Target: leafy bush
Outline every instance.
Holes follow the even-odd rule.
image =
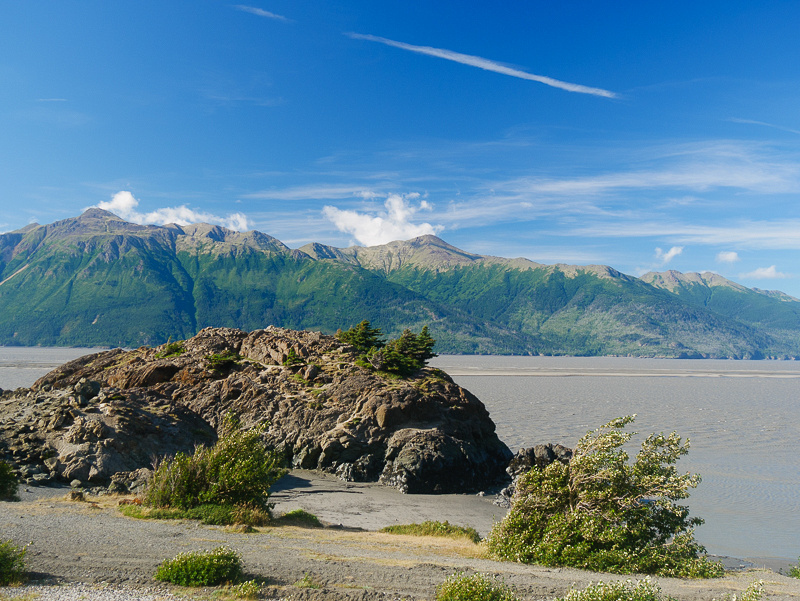
[[[648,577],[635,583],[630,580],[611,582],[600,582],[588,585],[585,589],[579,591],[573,589],[564,598],[558,598],[554,601],[660,601],[671,600],[671,597],[662,597],[660,588],[651,582]]]
[[[263,426],[243,431],[234,417],[229,415],[226,419],[218,442],[211,448],[198,446],[192,456],[181,453],[160,463],[148,483],[144,496],[144,504],[152,507],[189,509],[204,505],[237,506],[260,510],[268,513],[272,507],[269,501],[270,487],[287,472],[280,466],[281,456],[265,445],[261,438]]]
[[[7,463],[3,461],[0,461],[0,500],[17,500],[18,481],[11,466]]]
[[[764,583],[763,579],[762,580],[754,581],[740,596],[733,594],[729,594],[724,597],[724,601],[759,601],[763,595]]]
[[[445,582],[437,587],[435,601],[517,601],[518,599],[511,588],[495,577],[490,577],[478,572],[470,576],[459,573],[447,578]]]
[[[240,579],[242,575],[241,560],[237,553],[227,547],[219,547],[211,551],[182,553],[170,560],[164,561],[158,568],[155,575],[156,580],[164,581],[183,586],[214,586],[224,583],[233,583]]]
[[[700,478],[697,474],[679,474],[673,464],[688,451],[689,441],[682,442],[678,435],[652,434],[643,442],[634,462],[630,465],[628,454],[620,448],[633,436],[621,430],[635,419],[634,415],[614,420],[581,438],[568,465],[555,462],[542,471],[534,469],[520,478],[512,506],[503,521],[495,525],[487,540],[490,553],[502,559],[553,566],[569,566],[598,571],[621,573],[640,573],[687,577],[716,577],[723,573],[722,565],[706,560],[704,547],[694,540],[692,527],[702,523],[701,519],[688,517],[688,508],[674,503],[689,496],[688,490],[698,485]]]
[[[790,568],[789,575],[790,577],[799,578],[800,578],[800,558],[798,558],[798,565]]]
[[[255,580],[247,580],[231,587],[231,591],[235,598],[253,600],[258,598],[259,593],[261,589],[261,585]]]
[[[26,578],[26,574],[24,560],[27,549],[25,546],[21,548],[14,545],[12,541],[0,541],[0,586],[7,586],[11,584],[22,583]]]
[[[479,533],[473,528],[453,525],[446,521],[442,522],[438,521],[426,521],[420,524],[394,525],[382,528],[380,532],[395,534],[400,534],[422,536],[433,536],[453,538],[466,538],[475,543],[479,543],[481,539]]]

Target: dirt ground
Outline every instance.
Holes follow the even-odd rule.
[[[274,598],[363,600],[382,599],[432,599],[437,585],[457,571],[497,574],[524,599],[549,600],[596,581],[629,578],[564,569],[538,567],[484,559],[481,547],[470,542],[438,538],[399,536],[374,532],[381,526],[434,519],[474,527],[484,535],[506,511],[493,505],[488,497],[461,495],[404,495],[376,485],[351,485],[311,472],[295,472],[275,490],[276,514],[303,507],[330,525],[323,529],[306,529],[286,526],[263,528],[247,534],[188,521],[137,520],[124,517],[117,508],[118,497],[96,497],[94,502],[68,501],[68,489],[30,488],[22,492],[22,502],[0,502],[0,539],[10,539],[19,545],[30,543],[26,562],[35,582],[109,583],[134,590],[154,586],[153,575],[159,563],[184,551],[208,550],[224,544],[240,553],[248,578],[265,579],[267,596]],[[800,601],[800,581],[766,570],[747,569],[730,572],[724,578],[708,580],[653,579],[665,593],[681,600],[721,600],[745,590],[756,579],[765,581],[765,599]]]

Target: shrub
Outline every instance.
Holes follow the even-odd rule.
[[[241,430],[237,418],[230,415],[225,419],[219,441],[211,448],[198,446],[192,456],[181,453],[163,461],[157,466],[145,490],[144,504],[152,507],[189,509],[203,505],[238,506],[269,512],[271,508],[269,501],[270,487],[287,472],[280,466],[281,460],[280,455],[265,445],[261,438],[263,426],[248,430]]]
[[[435,601],[514,601],[518,599],[511,588],[495,577],[490,577],[478,572],[470,576],[459,573],[447,578],[436,590]]]
[[[170,560],[164,561],[156,571],[155,579],[168,582],[182,586],[214,586],[224,583],[233,583],[240,579],[242,575],[241,560],[237,553],[228,548],[219,547],[211,551],[182,553]]]
[[[729,594],[724,597],[724,601],[759,601],[763,595],[764,583],[763,579],[762,580],[754,581],[740,596],[733,594]]]
[[[556,599],[555,601],[660,601],[671,600],[671,597],[662,597],[660,588],[647,578],[635,583],[631,581],[601,582],[589,585],[583,590],[571,590],[565,597]]]
[[[236,365],[241,361],[241,357],[237,352],[226,350],[218,354],[213,354],[205,357],[206,360],[210,369],[217,372],[221,372],[231,368]]]
[[[621,448],[633,436],[621,430],[635,419],[635,415],[614,420],[581,438],[568,465],[556,461],[544,470],[534,469],[520,478],[511,508],[503,521],[495,525],[487,540],[488,549],[496,558],[554,566],[569,566],[598,571],[621,573],[639,573],[686,577],[716,577],[723,573],[722,565],[706,560],[704,547],[694,540],[692,527],[702,523],[701,519],[688,517],[688,508],[674,503],[689,496],[688,490],[698,485],[700,478],[697,474],[679,474],[673,464],[688,451],[689,441],[682,442],[678,435],[651,434],[643,443],[633,463]]]
[[[790,577],[799,578],[800,578],[800,558],[798,558],[798,564],[797,566],[793,566],[790,568],[789,575]]]
[[[479,533],[473,528],[453,525],[446,521],[442,522],[438,521],[426,521],[420,524],[394,525],[382,528],[380,532],[409,535],[446,537],[455,539],[466,538],[475,543],[479,543],[481,539]]]
[[[261,585],[255,580],[248,580],[235,585],[230,589],[234,597],[241,599],[253,600],[258,598],[259,593],[261,589]]]
[[[375,369],[404,377],[408,376],[421,369],[426,365],[428,360],[436,356],[432,351],[435,341],[428,333],[427,326],[424,326],[418,335],[406,329],[398,339],[391,340],[381,348],[372,348],[365,356],[366,361]]]
[[[7,463],[3,461],[0,461],[0,500],[17,500],[18,481],[11,466]]]
[[[26,574],[24,562],[27,547],[18,547],[11,541],[0,541],[0,586],[7,586],[11,584],[22,583],[26,578]]]

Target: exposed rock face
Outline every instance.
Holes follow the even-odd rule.
[[[100,383],[81,378],[70,387],[49,391],[42,389],[4,392],[0,398],[0,448],[4,447],[9,460],[16,464],[23,479],[32,483],[47,483],[54,479],[70,482],[77,480],[84,484],[107,484],[117,473],[133,471],[150,465],[154,457],[179,451],[190,452],[198,441],[213,442],[216,438],[216,432],[191,410],[146,397],[134,390],[122,392],[101,387]],[[117,480],[126,481],[121,475]]]
[[[504,507],[510,507],[512,498],[516,489],[517,479],[532,469],[544,470],[557,460],[566,465],[572,459],[573,451],[563,445],[548,443],[520,449],[513,457],[505,470],[512,480],[511,484],[502,490],[494,503]]]
[[[324,470],[350,481],[377,481],[410,493],[446,493],[482,490],[501,481],[512,452],[496,437],[494,425],[482,403],[439,370],[425,368],[413,379],[385,378],[355,364],[354,349],[329,336],[270,327],[249,333],[229,328],[208,328],[181,344],[181,352],[166,357],[167,346],[129,351],[114,350],[71,361],[38,381],[24,398],[4,396],[5,410],[0,410],[5,429],[1,435],[15,462],[39,465],[50,477],[105,482],[116,472],[127,472],[150,465],[153,457],[213,441],[214,431],[228,411],[235,411],[246,426],[267,422],[266,440],[282,450],[293,467]],[[79,451],[92,459],[81,462],[73,461]],[[89,385],[94,393],[90,401],[81,391]],[[38,407],[36,423],[25,417]],[[45,459],[55,466],[46,471]],[[58,428],[47,424],[61,420]],[[30,432],[22,432],[23,421]]]

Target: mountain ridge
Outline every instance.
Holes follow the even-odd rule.
[[[315,242],[293,250],[276,238],[257,231],[237,232],[209,224],[151,226],[132,224],[102,209],[92,208],[81,215],[46,225],[33,224],[0,236],[0,344],[110,345],[133,346],[189,337],[207,325],[255,329],[272,325],[332,333],[367,319],[390,335],[429,324],[439,352],[513,354],[552,354],[754,358],[800,356],[800,302],[786,294],[747,288],[715,274],[650,273],[638,279],[605,265],[547,265],[521,258],[511,259],[481,255],[460,249],[433,235],[371,247],[337,248]]]

